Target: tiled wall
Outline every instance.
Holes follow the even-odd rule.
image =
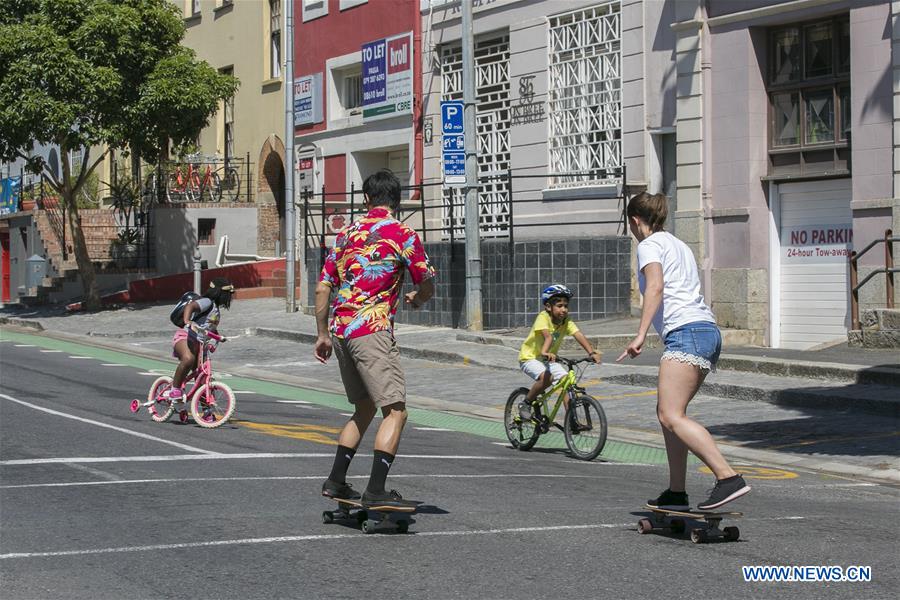
[[[610,236],[585,239],[565,239],[553,241],[529,241],[515,243],[512,255],[507,240],[486,240],[482,242],[482,266],[483,325],[486,330],[530,326],[540,307],[540,293],[543,288],[553,283],[563,283],[575,292],[571,305],[571,314],[574,321],[597,319],[619,314],[627,314],[630,310],[630,238]],[[416,311],[401,308],[397,314],[397,322],[465,328],[465,249],[463,241],[454,243],[453,248],[446,242],[425,243],[426,250],[438,273],[435,296],[423,309]],[[309,253],[310,294],[309,303],[313,302],[312,293],[319,270],[319,252],[312,249]],[[407,281],[403,292],[413,289]]]

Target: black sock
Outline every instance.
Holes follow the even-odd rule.
[[[367,489],[367,491],[374,493],[385,492],[385,483],[387,475],[395,456],[382,451],[375,450],[373,460],[372,469]]]
[[[353,457],[357,449],[339,445],[337,450],[329,479],[336,483],[345,483],[346,474]]]

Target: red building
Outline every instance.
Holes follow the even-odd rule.
[[[305,192],[315,194],[312,201],[321,206],[323,187],[327,207],[326,234],[347,224],[342,206],[350,203],[350,191],[355,188],[354,202],[361,207],[362,195],[358,192],[365,177],[379,168],[391,168],[406,186],[421,182],[421,89],[419,0],[301,0],[294,3],[294,74],[295,142],[298,174],[297,197],[301,202]]]

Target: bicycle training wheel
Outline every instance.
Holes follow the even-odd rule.
[[[197,424],[205,428],[216,428],[228,421],[235,411],[235,397],[233,391],[226,385],[220,382],[212,382],[201,387],[193,396],[190,407],[192,417]]]
[[[175,410],[173,403],[167,396],[168,391],[172,388],[172,377],[168,376],[161,376],[153,382],[148,393],[148,401],[153,403],[149,407],[150,414],[152,419],[157,422],[165,422],[171,417]]]
[[[534,408],[524,400],[529,390],[523,387],[515,390],[508,398],[504,412],[504,423],[507,436],[512,446],[520,450],[526,451],[532,448],[540,435],[540,431],[535,426],[532,413]]]
[[[574,456],[583,460],[592,460],[598,456],[605,445],[607,436],[607,419],[604,411],[598,400],[586,395],[580,395],[574,401],[570,401],[565,417],[564,433],[567,446]]]

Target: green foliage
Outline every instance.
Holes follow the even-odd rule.
[[[0,158],[10,160],[34,142],[60,145],[61,151],[104,144],[112,149],[130,146],[144,159],[155,163],[162,146],[171,138],[176,145],[195,138],[223,99],[234,94],[238,80],[221,74],[180,44],[185,28],[178,8],[169,0],[7,0],[0,14]]]

